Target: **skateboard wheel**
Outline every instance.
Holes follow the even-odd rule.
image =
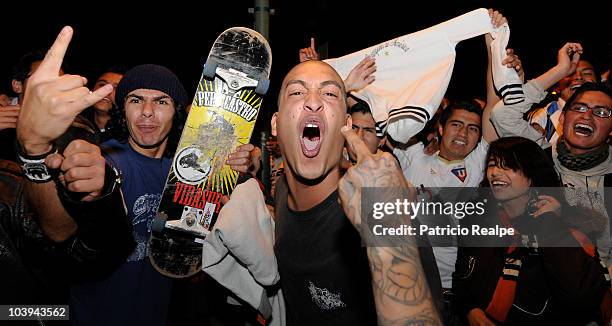
[[[259,80],[258,84],[255,90],[255,94],[256,93],[263,96],[264,95],[267,93],[270,83],[270,80],[268,79],[261,79],[263,80]]]
[[[216,71],[216,70],[218,66],[217,62],[211,59],[209,59],[204,65],[203,76],[208,79],[214,79]]]
[[[158,233],[162,233],[164,230],[166,222],[166,218],[163,217],[158,215],[154,219],[151,228],[152,231]]]

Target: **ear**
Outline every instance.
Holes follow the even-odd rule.
[[[274,136],[278,136],[277,133],[277,116],[278,112],[275,112],[272,117],[271,120],[271,134]]]
[[[559,124],[563,129],[565,117],[566,111],[562,111],[559,117]]]
[[[23,83],[20,81],[13,79],[11,83],[12,85],[12,90],[17,94],[22,94],[23,90]]]
[[[346,117],[347,121],[346,119],[346,126],[347,126],[352,129],[352,118],[350,114],[347,114]]]
[[[443,126],[439,125],[438,128],[438,132],[441,138],[443,136],[443,132],[444,130]]]

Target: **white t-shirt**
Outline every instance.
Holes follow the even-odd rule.
[[[484,176],[485,159],[489,144],[482,138],[473,151],[463,160],[449,161],[439,156],[439,151],[430,156],[423,153],[424,147],[422,143],[418,143],[404,150],[396,149],[393,152],[398,159],[404,175],[406,179],[416,187],[421,187],[421,185],[427,188],[448,187],[478,187]]]
[[[489,144],[482,138],[473,151],[463,160],[449,161],[439,156],[439,151],[432,155],[423,154],[424,147],[422,143],[418,143],[404,150],[395,148],[393,152],[399,161],[405,178],[416,187],[424,190],[426,194],[437,195],[441,187],[478,187],[484,176],[484,172],[486,155]],[[434,247],[433,251],[440,274],[441,281],[444,288],[452,288],[452,273],[454,272],[457,253],[457,247]],[[421,220],[421,224],[428,224],[427,221]],[[423,199],[427,200],[429,196],[422,196]],[[449,219],[452,223],[455,219]]]

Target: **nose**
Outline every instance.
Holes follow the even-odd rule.
[[[580,80],[580,81],[584,80],[584,77],[582,76],[582,72],[578,69],[573,73],[572,78],[574,80]]]
[[[491,178],[495,177],[499,175],[499,168],[496,166],[498,165],[495,165],[487,167],[487,173],[489,176],[489,178]]]
[[[311,111],[316,112],[322,109],[323,107],[323,103],[318,92],[316,91],[309,91],[305,99],[304,104],[305,109]]]
[[[154,116],[154,112],[153,103],[150,101],[145,101],[142,110],[142,116],[146,118],[149,118]]]
[[[361,128],[357,128],[357,135],[358,135],[360,139],[365,141],[364,136],[364,130]]]

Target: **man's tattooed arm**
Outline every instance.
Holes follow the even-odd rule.
[[[372,275],[373,289],[379,325],[442,325],[441,321],[435,308],[421,264],[416,242],[413,237],[406,237],[395,247],[368,247],[368,257]],[[371,154],[361,139],[349,129],[343,128],[342,132],[357,157],[357,164],[349,169],[340,181],[339,188],[339,194],[343,208],[348,218],[359,231],[362,222],[361,201],[363,187],[388,187],[412,189],[409,185],[405,180],[394,157],[387,153],[377,154]],[[412,190],[410,197],[414,198]],[[409,218],[405,223],[410,224]]]
[[[419,254],[414,241],[403,247],[368,247],[368,254],[372,275],[373,289],[378,317],[379,325],[441,325],[427,283],[423,270],[420,264]]]

